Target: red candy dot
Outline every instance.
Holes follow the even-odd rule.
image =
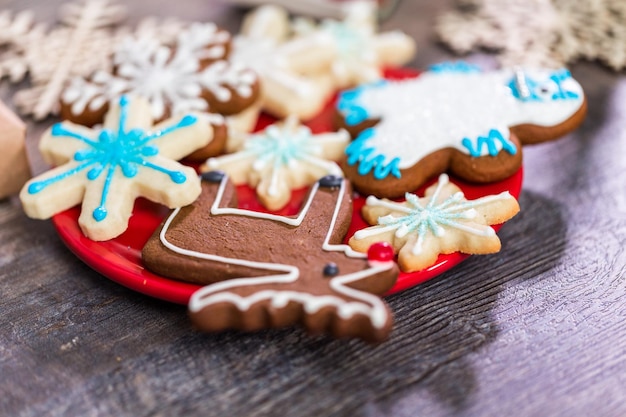
[[[378,242],[371,245],[368,250],[367,255],[369,261],[385,262],[394,261],[394,252],[393,248],[389,243],[385,242]]]

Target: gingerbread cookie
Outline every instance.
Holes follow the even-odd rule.
[[[357,231],[350,239],[349,244],[355,250],[365,252],[376,242],[389,242],[398,254],[398,262],[402,271],[411,272],[422,270],[435,264],[439,255],[460,252],[468,254],[485,254],[498,252],[501,247],[500,241],[491,225],[500,224],[508,220],[519,212],[519,206],[515,198],[507,192],[483,197],[475,200],[467,200],[460,189],[450,182],[447,174],[441,174],[437,183],[427,189],[423,198],[419,198],[414,194],[406,193],[404,203],[369,196],[362,210],[364,219],[374,226]]]
[[[103,128],[93,129],[67,122],[56,124],[43,135],[40,144],[40,150],[45,160],[56,167],[26,183],[19,195],[27,216],[39,219],[45,219],[82,202],[82,209],[78,222],[85,235],[91,239],[99,241],[114,238],[126,230],[135,199],[141,196],[172,208],[187,205],[194,201],[200,193],[200,182],[195,171],[174,161],[207,144],[211,134],[210,126],[195,115],[187,115],[166,120],[153,127],[149,104],[143,98],[122,96],[106,116]]]
[[[142,256],[146,267],[160,275],[206,285],[191,296],[189,310],[194,324],[203,331],[219,331],[231,328],[250,331],[266,328],[282,327],[300,323],[312,333],[329,333],[338,337],[357,337],[372,341],[385,340],[391,328],[392,320],[388,307],[376,294],[383,294],[393,286],[398,272],[397,267],[385,252],[372,251],[369,259],[341,243],[348,229],[352,215],[350,186],[343,178],[328,176],[314,184],[299,214],[291,217],[280,216],[237,208],[236,186],[222,173],[213,171],[203,174],[203,193],[193,205],[175,210],[144,246]]]
[[[443,172],[448,171],[465,180],[476,182],[490,182],[504,179],[518,170],[522,162],[521,145],[537,143],[555,139],[577,128],[583,121],[586,111],[586,101],[581,87],[567,70],[543,70],[509,69],[486,72],[468,64],[448,64],[437,66],[416,78],[397,81],[384,81],[364,86],[342,93],[337,104],[340,126],[349,130],[354,139],[347,149],[341,167],[358,191],[380,197],[396,198],[421,186],[429,179]]]
[[[337,163],[350,139],[348,133],[344,130],[334,133],[313,134],[309,128],[299,123],[296,117],[292,116],[283,122],[268,126],[263,132],[250,135],[241,145],[241,149],[231,154],[208,159],[201,170],[206,171],[220,170],[226,172],[236,185],[247,184],[256,189],[259,200],[269,210],[280,210],[290,201],[292,190],[309,186],[319,179],[327,175],[344,176]]]
[[[113,57],[114,69],[112,73],[100,71],[88,79],[76,78],[68,85],[61,98],[61,114],[67,120],[90,126],[100,122],[110,103],[115,102],[123,93],[145,97],[150,102],[152,118],[156,121],[161,121],[171,116],[194,112],[205,117],[214,127],[216,133],[208,148],[190,155],[190,159],[201,160],[220,153],[225,148],[227,136],[224,116],[235,118],[241,116],[247,120],[242,128],[251,129],[252,121],[247,113],[253,112],[256,119],[260,89],[258,77],[251,69],[230,62],[225,59],[230,47],[230,35],[210,23],[205,25],[195,24],[180,34],[175,45],[165,45],[151,39],[141,38],[126,38],[116,49]]]
[[[296,38],[292,38],[292,28],[287,11],[279,6],[266,5],[255,9],[246,16],[239,34],[234,37],[230,59],[234,62],[252,68],[262,78],[262,107],[265,112],[280,119],[294,114],[301,120],[307,120],[318,114],[331,99],[335,91],[333,83],[328,73],[334,54],[332,39],[328,35],[321,33],[312,33]],[[307,70],[313,74],[306,74]]]

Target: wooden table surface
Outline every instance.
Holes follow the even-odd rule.
[[[397,416],[626,416],[626,78],[593,63],[579,63],[570,67],[588,95],[589,114],[581,129],[555,142],[526,148],[521,213],[501,229],[502,251],[493,256],[474,257],[428,283],[387,298],[397,321],[390,340],[379,346],[309,337],[296,328],[248,335],[232,332],[216,335],[197,334],[190,327],[184,307],[142,296],[108,280],[78,260],[61,242],[50,222],[27,219],[15,198],[0,202],[0,416]],[[411,66],[419,68],[453,57],[433,39],[433,16],[450,6],[450,1],[406,0],[383,28],[402,28],[417,39],[419,52]],[[130,3],[130,23],[147,14],[216,22],[236,31],[243,12],[210,0],[137,0]],[[13,0],[0,3],[14,11],[33,6],[40,20],[52,20],[58,0]],[[38,136],[54,119],[39,123],[29,122],[28,148],[35,173],[46,169],[36,151]],[[487,56],[470,56],[474,62],[493,63]],[[9,88],[3,83],[2,96],[8,98]]]

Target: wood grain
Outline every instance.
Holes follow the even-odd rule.
[[[298,330],[267,331],[249,335],[230,332],[218,335],[198,334],[191,329],[184,308],[139,295],[110,281],[88,268],[62,245],[50,223],[26,219],[16,199],[0,201],[0,416],[293,416],[621,416],[626,415],[626,191],[626,77],[591,63],[578,63],[571,68],[589,96],[589,116],[580,130],[558,141],[526,148],[522,212],[500,230],[503,246],[500,254],[471,258],[449,272],[425,284],[388,298],[397,323],[390,340],[379,346],[309,337]],[[412,65],[419,68],[452,56],[435,42],[431,25],[436,14],[450,5],[450,1],[407,0],[384,28],[401,27],[417,38],[419,51]],[[130,3],[132,21],[148,14],[216,21],[234,31],[242,13],[215,1],[189,0],[175,2],[139,0]],[[58,1],[12,0],[0,4],[15,10],[35,6],[39,18],[51,19]],[[46,168],[36,154],[37,135],[54,120],[35,124],[29,121],[28,147],[35,172]],[[472,55],[472,61],[492,65],[487,55]],[[0,91],[5,99],[11,91],[4,85]]]

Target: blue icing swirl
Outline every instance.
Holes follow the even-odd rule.
[[[361,105],[359,98],[366,90],[379,88],[389,83],[385,80],[380,80],[380,81],[362,86],[349,90],[344,91],[339,94],[337,104],[337,108],[344,118],[347,125],[352,126],[358,125],[366,120],[371,118],[367,109]]]
[[[390,162],[386,163],[387,157],[381,154],[372,155],[376,152],[375,148],[367,146],[367,142],[375,133],[375,128],[370,128],[365,130],[346,148],[345,152],[348,157],[347,160],[348,165],[354,165],[358,163],[358,173],[365,176],[373,170],[373,174],[374,178],[381,180],[392,174],[395,178],[401,178],[401,174],[399,166],[400,158],[393,158]]]
[[[434,73],[479,73],[483,71],[477,66],[464,61],[455,61],[453,62],[444,62],[432,65],[427,70]]]
[[[520,101],[529,102],[560,101],[563,100],[575,100],[581,98],[578,92],[567,90],[564,85],[564,82],[572,78],[570,71],[566,69],[561,69],[550,73],[546,80],[537,80],[524,73],[520,73],[521,79],[515,76],[509,81],[508,86],[513,96]],[[523,83],[526,90],[526,95],[522,91],[522,87],[519,83]]]
[[[462,145],[467,149],[472,157],[480,157],[483,153],[483,149],[486,145],[489,155],[494,156],[498,154],[499,150],[497,147],[497,143],[502,144],[502,149],[512,155],[517,154],[517,149],[511,141],[505,138],[499,130],[495,129],[491,129],[487,136],[480,136],[473,141],[467,137],[462,140]]]
[[[96,221],[103,221],[108,215],[106,203],[114,176],[118,167],[124,176],[128,178],[134,178],[142,168],[147,168],[166,174],[175,184],[182,184],[187,180],[184,173],[180,171],[172,171],[158,165],[146,159],[158,155],[159,149],[150,142],[196,123],[197,117],[190,115],[183,117],[178,123],[158,131],[148,132],[138,128],[128,129],[126,125],[129,111],[129,99],[124,95],[119,100],[120,114],[117,130],[104,129],[99,132],[96,140],[91,139],[60,124],[54,125],[51,130],[51,136],[75,139],[84,143],[88,147],[78,150],[74,155],[74,160],[81,163],[73,168],[45,180],[31,183],[28,188],[29,194],[36,194],[49,186],[81,172],[87,170],[86,176],[88,180],[93,181],[97,179],[106,171],[101,197],[100,204],[91,214]]]

